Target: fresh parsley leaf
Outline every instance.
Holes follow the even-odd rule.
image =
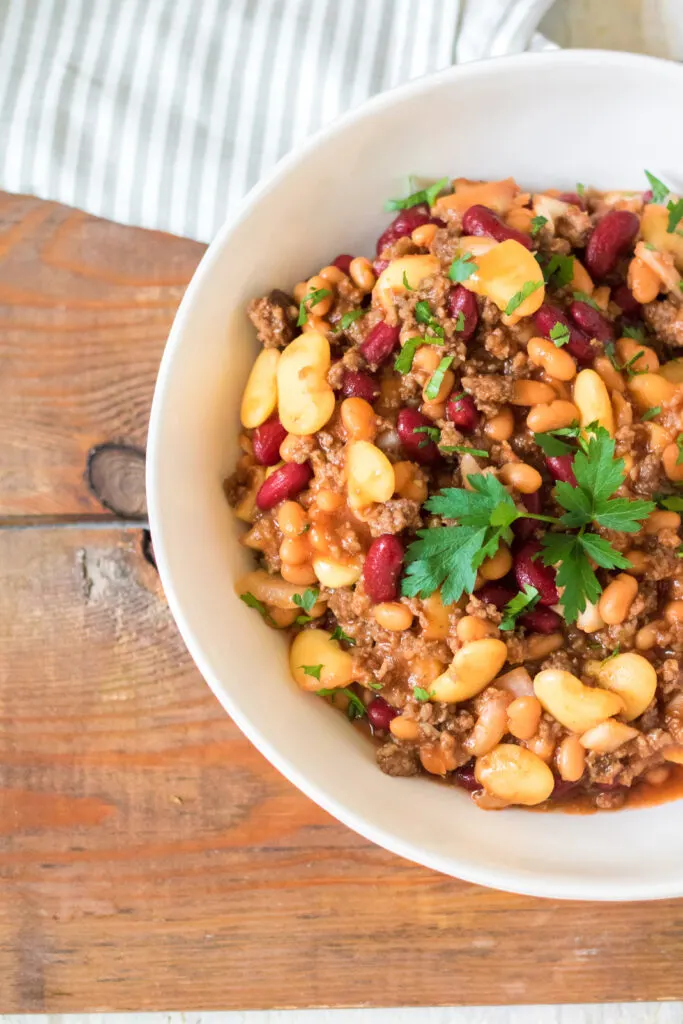
[[[520,515],[509,492],[495,476],[487,474],[474,474],[469,477],[469,481],[474,490],[470,491],[460,488],[445,488],[439,493],[429,498],[424,506],[429,512],[447,519],[457,520],[461,525],[483,527],[491,526],[491,515],[502,506],[508,505],[514,515],[513,521]]]
[[[683,496],[656,494],[653,497],[659,506],[665,509],[678,512],[683,512]]]
[[[604,350],[609,359],[611,364],[618,372],[626,374],[628,380],[630,380],[635,376],[648,372],[647,369],[634,369],[635,365],[644,354],[643,349],[637,352],[624,364],[620,364],[616,356],[615,346],[613,342],[607,342],[604,346]]]
[[[558,288],[563,288],[571,282],[574,274],[574,257],[560,254],[553,254],[543,269],[543,275],[546,284],[550,284],[552,278],[552,284]]]
[[[432,401],[436,399],[446,372],[454,360],[454,356],[446,356],[441,359],[437,368],[432,375],[425,388],[424,395],[427,400]]]
[[[543,280],[537,281],[528,281],[524,283],[521,290],[514,295],[509,301],[505,309],[505,314],[509,316],[536,290],[543,286]]]
[[[434,316],[427,300],[421,300],[415,304],[415,317],[418,322],[426,325],[429,330],[431,330],[436,337],[443,339],[444,335],[444,330],[439,323],[438,319]]]
[[[535,443],[542,449],[545,454],[551,457],[561,456],[575,452],[575,448],[557,436],[558,431],[549,431],[534,434]]]
[[[448,177],[444,177],[427,188],[422,189],[415,192],[403,199],[391,199],[386,202],[384,207],[386,211],[392,211],[408,209],[421,203],[425,203],[431,208],[434,204],[439,193],[448,186],[449,181]]]
[[[585,195],[585,187],[583,183],[579,182],[577,182],[576,189],[577,194],[582,197]]]
[[[503,609],[503,617],[499,628],[504,631],[510,631],[515,629],[516,625],[516,620],[522,613],[530,611],[538,602],[540,598],[540,594],[536,587],[525,584],[523,591],[518,593],[507,603]]]
[[[377,691],[383,689],[383,684],[378,682],[369,682],[365,684],[368,688]]]
[[[619,568],[625,569],[631,567],[629,560],[614,549],[607,539],[593,533],[586,533],[579,535],[582,547],[593,561],[599,566],[606,569]]]
[[[616,657],[619,653],[621,649],[621,644],[618,642],[616,646],[607,657],[603,659],[602,664],[603,666],[607,662]]]
[[[351,324],[366,314],[369,311],[365,309],[353,309],[342,315],[340,322],[340,330],[347,330]]]
[[[304,665],[298,666],[303,670],[305,674],[314,678],[320,681],[320,675],[323,667],[322,663],[317,665]]]
[[[246,592],[246,593],[239,595],[241,600],[249,607],[257,610],[267,624],[274,626],[277,625],[268,611],[264,603],[259,600],[250,592]]]
[[[680,465],[683,464],[683,434],[679,433],[676,439],[676,444],[678,449],[678,453],[676,461],[676,465]]]
[[[561,347],[568,343],[570,339],[570,331],[568,326],[557,321],[550,331],[550,338],[557,347]]]
[[[449,279],[457,283],[463,282],[470,278],[479,268],[471,253],[465,253],[464,255],[455,259],[452,263],[449,272]]]
[[[657,416],[661,414],[662,410],[662,406],[656,406],[646,411],[641,417],[641,421],[645,422],[653,419]]]
[[[585,535],[575,534],[546,532],[541,539],[543,563],[547,565],[557,565],[556,585],[563,590],[561,599],[566,621],[575,622],[579,613],[585,609],[587,601],[596,602],[602,589],[589,560],[589,556],[581,542]]]
[[[411,370],[415,354],[417,350],[424,342],[424,338],[418,335],[408,339],[402,347],[394,363],[394,369],[401,374],[406,374]]]
[[[307,322],[310,306],[314,306],[325,298],[331,295],[331,290],[324,288],[309,291],[302,300],[299,306],[299,313],[297,321],[297,326],[303,326]]]
[[[531,225],[531,236],[534,237],[538,234],[543,227],[548,221],[548,219],[541,215],[537,215],[532,218]]]
[[[631,338],[644,343],[645,337],[644,332],[642,328],[631,326],[625,326],[622,330],[622,336]]]
[[[581,291],[573,291],[573,300],[582,302],[588,305],[595,310],[601,313],[603,312],[598,305],[588,293]]]
[[[651,203],[659,204],[663,204],[669,194],[669,188],[660,180],[653,175],[649,171],[645,170],[645,175],[650,185],[652,196]]]
[[[462,310],[460,310],[457,317],[455,327],[455,331],[460,332],[465,329],[465,319],[464,314]]]
[[[293,603],[304,610],[308,615],[319,598],[319,590],[316,588],[307,588],[302,595],[300,594],[293,594],[292,599]]]
[[[421,426],[413,428],[413,433],[422,433],[426,435],[425,439],[421,441],[418,447],[421,448],[426,447],[431,441],[438,442],[442,433],[438,427],[430,426]]]
[[[402,594],[412,597],[419,595],[425,599],[441,586],[443,604],[450,604],[457,600],[464,592],[473,593],[476,576],[475,558],[481,550],[487,532],[486,528],[477,528],[469,526],[434,527],[417,531],[418,539],[409,545],[406,552],[407,569],[402,584]]]
[[[683,216],[683,198],[676,200],[671,200],[667,205],[668,216],[667,231],[669,233],[673,233],[676,229]]]
[[[347,709],[347,717],[352,720],[363,717],[366,713],[366,709],[361,699],[351,690],[347,688],[324,688],[316,691],[316,694],[323,697],[330,696],[340,693],[344,694],[347,698],[349,702]]]
[[[490,455],[486,450],[473,448],[459,445],[440,445],[440,451],[447,453],[452,453],[469,454],[481,457],[486,458]]]
[[[420,702],[425,702],[430,700],[431,694],[427,690],[420,686],[416,686],[413,690],[413,694],[414,698]]]
[[[339,641],[343,641],[347,643],[351,646],[356,646],[356,640],[344,632],[344,630],[337,624],[331,635],[330,639]]]
[[[407,277],[407,273],[404,269],[403,276],[403,285],[407,291],[413,291],[415,290],[410,284]]]

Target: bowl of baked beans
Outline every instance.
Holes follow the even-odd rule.
[[[518,57],[452,69],[375,99],[285,160],[209,248],[181,306],[162,364],[151,419],[148,488],[155,554],[172,611],[199,669],[245,733],[293,783],[352,828],[401,855],[468,880],[539,895],[599,899],[680,896],[683,833],[677,801],[683,791],[683,145],[667,127],[670,100],[683,72],[672,64],[629,55],[573,52]],[[646,146],[629,144],[647,110]]]

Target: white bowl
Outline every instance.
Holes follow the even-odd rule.
[[[513,175],[523,186],[574,188],[577,180],[600,187],[645,187],[643,166],[673,182],[683,167],[683,135],[677,130],[683,68],[647,57],[596,51],[563,51],[525,55],[456,67],[383,94],[336,123],[279,165],[274,174],[249,195],[237,220],[223,228],[203,259],[180,307],[162,362],[152,410],[148,455],[148,497],[155,553],[169,603],[190,653],[214,692],[247,736],[290,781],[346,825],[401,856],[471,882],[538,896],[608,900],[651,899],[683,895],[683,819],[681,804],[582,816],[509,810],[501,813],[480,812],[464,792],[420,778],[392,779],[377,769],[372,746],[325,703],[298,690],[288,674],[285,639],[267,627],[233,592],[234,579],[251,565],[250,555],[237,542],[242,531],[223,497],[222,482],[236,460],[240,395],[258,345],[244,312],[247,301],[277,286],[290,287],[341,252],[368,253],[390,218],[382,209],[386,197],[403,194],[407,175],[497,178]]]

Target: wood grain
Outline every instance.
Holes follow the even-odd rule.
[[[192,243],[115,227],[32,199],[0,200],[0,299],[3,303],[0,339],[0,517],[0,771],[0,1013],[327,1006],[528,1003],[681,998],[683,994],[683,902],[599,906],[538,901],[468,886],[408,863],[364,841],[328,817],[284,780],[239,733],[194,669],[171,620],[156,573],[143,554],[141,528],[117,523],[90,496],[83,479],[86,452],[94,444],[116,441],[142,445],[156,366],[168,323],[199,249]]]
[[[50,515],[105,511],[88,490],[84,478],[88,449],[101,442],[123,442],[144,447],[150,403],[160,357],[177,305],[205,247],[193,241],[124,227],[28,197],[0,196],[0,465],[4,474],[0,494],[0,516],[24,514]]]

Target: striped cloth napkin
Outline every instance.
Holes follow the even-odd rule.
[[[553,0],[0,0],[0,188],[66,203],[117,221],[208,241],[253,184],[284,154],[316,129],[373,94],[453,63],[527,48],[540,18]]]

